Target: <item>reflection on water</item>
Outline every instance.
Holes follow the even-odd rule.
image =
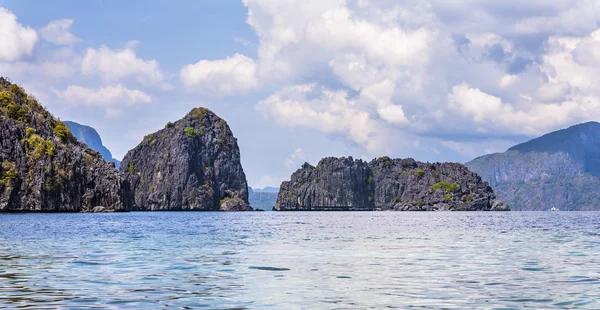
[[[0,214],[0,308],[200,308],[221,309],[268,308],[278,309],[297,308],[478,308],[600,308],[600,213],[584,212],[537,213],[521,212],[497,213],[396,213],[392,212],[290,213],[259,212],[253,213],[157,213],[79,214]]]

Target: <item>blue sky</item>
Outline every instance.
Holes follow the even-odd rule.
[[[424,161],[467,161],[477,156],[503,150],[516,143],[558,128],[600,118],[600,84],[596,72],[600,64],[599,1],[576,0],[568,1],[467,0],[461,1],[330,0],[156,1],[54,1],[0,0],[0,72],[36,95],[56,116],[95,127],[115,157],[120,158],[146,135],[185,115],[192,107],[206,106],[227,120],[240,145],[244,169],[252,187],[277,186],[305,161],[313,163],[326,156],[351,156],[369,159],[379,156],[411,157]]]

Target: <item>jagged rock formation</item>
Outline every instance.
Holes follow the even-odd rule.
[[[596,189],[600,188],[600,124],[596,122],[588,122],[550,133],[527,142],[515,146],[503,153],[492,154],[483,156],[466,163],[467,167],[477,173],[493,187],[499,198],[508,203],[516,210],[528,210],[535,211],[548,210],[554,207],[564,210],[600,210],[600,192]]]
[[[453,163],[423,163],[410,159],[392,159],[383,156],[368,163],[361,160],[329,157],[322,159],[315,168],[307,163],[292,175],[291,180],[282,183],[274,210],[285,211],[299,210],[301,211],[364,210],[429,211],[439,210],[460,211],[509,211],[509,207],[496,199],[492,190],[481,178],[461,164]]]
[[[128,182],[112,163],[106,163],[98,152],[91,150],[84,144],[77,141],[64,123],[56,119],[38,103],[36,99],[26,93],[23,89],[3,78],[0,79],[0,212],[75,212],[108,211],[126,211],[132,206],[132,196]]]
[[[121,171],[127,171],[135,194],[135,210],[187,210],[210,211],[248,211],[253,209],[248,205],[248,190],[246,178],[240,162],[240,152],[235,138],[224,120],[205,108],[195,108],[182,119],[174,123],[169,123],[160,131],[147,135],[139,145],[127,153],[122,162]]]
[[[120,165],[120,161],[112,157],[111,152],[103,145],[102,140],[99,135],[95,129],[89,126],[79,124],[75,122],[69,121],[64,121],[64,124],[68,126],[70,130],[78,141],[85,143],[88,147],[99,152],[102,156],[107,162],[114,162],[117,169],[119,169]]]

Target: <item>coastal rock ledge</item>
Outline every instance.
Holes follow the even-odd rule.
[[[284,181],[281,185],[274,211],[371,211],[375,210],[406,211],[510,211],[509,206],[497,200],[491,187],[476,174],[468,170],[464,165],[457,163],[422,163],[410,158],[406,159],[391,159],[387,157],[381,157],[368,162],[347,157],[337,158],[329,157],[321,160],[316,167],[306,163],[298,170],[292,174],[290,181]]]
[[[188,210],[193,211],[251,211],[248,201],[248,188],[246,178],[240,162],[240,153],[237,142],[225,120],[204,108],[195,108],[177,122],[167,123],[164,129],[146,136],[140,144],[126,154],[119,169],[129,174],[128,179],[133,186],[135,201],[133,210],[144,211]]]

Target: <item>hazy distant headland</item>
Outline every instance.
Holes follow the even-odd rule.
[[[564,210],[600,210],[600,153],[600,124],[596,122],[588,122],[553,132],[527,142],[512,147],[505,152],[481,156],[467,163],[467,167],[477,173],[493,187],[498,197],[509,204],[515,210],[548,210],[554,207]]]
[[[102,140],[100,136],[94,128],[71,121],[64,121],[64,124],[68,126],[70,130],[78,141],[85,143],[88,147],[99,152],[102,156],[107,162],[114,162],[117,169],[118,169],[120,165],[120,161],[114,158],[111,153],[103,144]]]

